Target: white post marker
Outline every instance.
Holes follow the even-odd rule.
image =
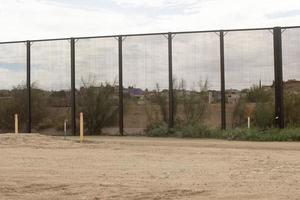
[[[18,114],[16,114],[14,115],[15,121],[15,134],[18,134],[19,131],[17,130],[19,129],[18,124]]]
[[[66,118],[64,121],[64,138],[66,141],[67,129],[67,124],[68,120]]]
[[[83,122],[83,114],[81,111],[80,116],[80,143],[82,143],[84,138],[84,136],[83,129],[84,131]]]
[[[248,117],[248,129],[250,129],[250,117]]]

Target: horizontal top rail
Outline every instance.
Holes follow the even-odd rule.
[[[77,37],[62,38],[46,39],[28,40],[18,41],[14,41],[0,42],[0,44],[9,44],[24,43],[29,41],[32,42],[48,42],[52,41],[69,40],[72,38],[77,39],[91,39],[104,38],[121,37],[119,36],[125,37],[129,37],[146,36],[165,35],[170,33],[173,34],[188,34],[205,33],[218,32],[222,31],[227,32],[247,31],[258,31],[267,30],[271,30],[275,27],[269,27],[267,28],[260,28],[232,29],[225,29],[213,30],[193,31],[172,32],[167,32],[151,33],[131,34],[111,35],[97,36]],[[300,26],[284,26],[279,28],[286,29],[300,28]]]

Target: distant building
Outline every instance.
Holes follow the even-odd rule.
[[[296,94],[300,93],[300,81],[293,79],[291,80],[289,80],[283,83],[284,87],[284,90],[288,92],[291,92]]]
[[[135,97],[139,98],[144,96],[144,91],[142,89],[138,88],[129,87],[128,90],[128,92],[129,96],[134,97]]]
[[[140,105],[143,105],[145,102],[145,91],[139,88],[129,87],[128,88],[124,88],[123,90],[123,94],[128,97],[132,97],[130,98],[137,100],[136,103]]]
[[[233,89],[228,89],[230,90],[226,90],[226,95],[227,103],[230,104],[234,104],[238,103],[239,100],[241,96],[241,92],[239,90]]]

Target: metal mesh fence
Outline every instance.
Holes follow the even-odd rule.
[[[300,127],[300,55],[300,29],[287,29],[283,31],[282,36],[283,61],[283,74],[284,106],[284,110],[285,122],[286,126],[291,127]]]
[[[175,120],[176,124],[188,124],[201,123],[213,127],[220,128],[221,124],[221,95],[220,90],[221,86],[220,77],[220,37],[215,33],[201,33],[197,34],[177,34],[173,39],[173,85],[175,108]]]
[[[84,112],[85,125],[87,133],[92,134],[112,134],[114,135],[119,133],[118,124],[119,114],[118,110],[119,98],[118,89],[119,91],[119,83],[118,76],[119,78],[118,61],[118,42],[116,38],[103,38],[99,39],[81,39],[76,42],[76,52],[75,56],[76,62],[75,80],[76,90],[76,109],[77,127],[78,123],[79,112]]]
[[[26,45],[23,43],[19,43],[15,44],[1,44],[0,47],[0,133],[9,132],[14,132],[14,114],[19,114],[19,124],[21,132],[26,132],[26,128],[28,112],[27,105],[26,75]]]
[[[264,128],[272,126],[274,121],[274,64],[273,35],[271,31],[265,30],[263,31],[254,31],[228,32],[225,36],[225,74],[226,96],[226,111],[227,127],[247,127],[248,116],[252,125]]]
[[[37,42],[31,43],[31,102],[32,124],[32,131],[35,132],[55,134],[63,133],[64,129],[64,123],[66,120],[70,123],[70,91],[71,87],[70,64],[70,44],[68,40],[61,41]]]
[[[143,134],[146,129],[157,125],[172,126],[184,126],[190,124],[206,125],[211,128],[245,128],[249,126],[257,128],[284,127],[300,127],[300,28],[293,27],[270,29],[253,29],[201,32],[186,32],[116,36],[110,37],[79,38],[0,43],[0,133],[14,132],[14,114],[18,114],[20,132],[36,132],[62,135],[65,121],[69,132],[75,134],[76,126],[79,127],[79,112],[84,114],[84,128],[86,134],[106,134],[115,135],[124,133],[128,135],[133,134]]]
[[[156,36],[126,37],[123,43],[123,84],[124,88],[123,92],[124,96],[124,131],[128,134],[135,134],[143,132],[150,125],[163,123],[168,124],[168,82],[168,39],[163,35]]]

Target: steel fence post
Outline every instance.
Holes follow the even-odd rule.
[[[283,84],[282,55],[282,28],[280,27],[276,27],[273,29],[274,51],[274,69],[275,89],[275,108],[276,124],[280,129],[284,128],[284,111],[283,88]]]
[[[169,32],[168,35],[168,61],[169,79],[169,128],[175,127],[174,126],[174,103],[173,78],[173,70],[172,46],[173,34]]]
[[[225,69],[224,46],[224,31],[221,30],[220,33],[220,62],[221,84],[221,129],[224,130],[226,129],[226,102],[225,85]]]
[[[75,40],[76,39],[72,38],[70,40],[70,48],[71,70],[71,126],[72,134],[75,135],[76,135],[76,100],[75,77]]]
[[[119,131],[121,136],[125,135],[124,134],[124,111],[123,94],[123,38],[124,37],[120,36],[118,38],[118,44],[119,68]]]
[[[27,84],[26,82],[27,88],[27,107],[28,111],[27,127],[27,132],[30,133],[31,133],[32,125],[32,112],[31,105],[32,101],[31,96],[31,43],[32,42],[28,41],[26,43],[26,58],[27,78]]]

